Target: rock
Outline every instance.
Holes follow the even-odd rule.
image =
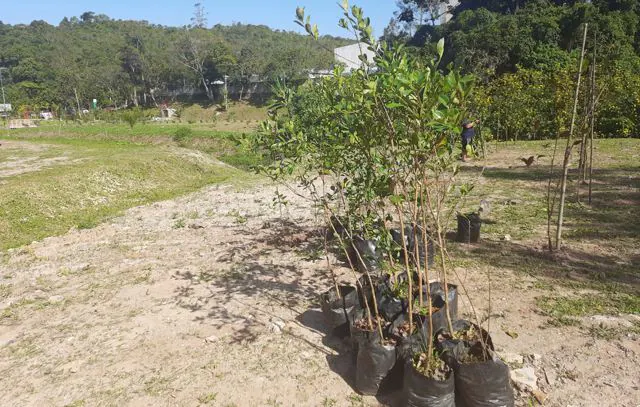
[[[74,274],[79,273],[84,271],[88,271],[91,267],[92,266],[88,263],[78,263],[80,264],[75,264],[70,266],[67,268],[70,273]]]
[[[552,369],[544,369],[545,379],[548,384],[552,386],[554,385],[557,379],[557,375],[555,371]]]
[[[505,353],[502,355],[502,359],[505,363],[510,364],[523,364],[524,362],[524,357],[521,355],[513,353]]]
[[[534,353],[535,354],[531,354],[530,356],[534,361],[538,361],[542,360],[542,355]]]
[[[546,400],[548,396],[548,395],[543,392],[539,390],[534,390],[533,389],[532,394],[536,399],[538,402],[538,403],[542,405]]]
[[[270,320],[271,324],[270,328],[271,332],[278,334],[281,334],[286,324],[285,322],[277,318],[273,318]]]
[[[12,338],[8,339],[5,340],[1,339],[0,340],[0,348],[10,345],[16,342],[16,340]]]
[[[501,240],[506,241],[512,241],[512,237],[508,234],[506,234],[506,236],[505,234]]]
[[[62,295],[56,295],[54,296],[50,296],[47,301],[52,304],[58,304],[62,303],[65,299]]]
[[[206,338],[205,339],[205,343],[214,343],[218,341],[220,339],[217,336],[213,335]]]
[[[205,227],[201,225],[196,223],[193,223],[188,226],[191,229],[197,230],[198,229],[202,229]]]
[[[524,367],[524,368],[513,370],[511,372],[511,379],[514,383],[516,387],[522,391],[531,391],[538,390],[537,382],[537,378],[535,374],[535,369],[532,367]]]

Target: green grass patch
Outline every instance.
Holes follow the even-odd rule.
[[[633,314],[640,314],[640,296],[625,293],[615,292],[607,292],[596,294],[582,294],[578,297],[573,298],[552,296],[544,296],[537,298],[537,306],[541,309],[544,314],[555,318],[578,317],[593,315],[615,315],[620,313]]]
[[[170,146],[142,145],[70,138],[61,140],[47,140],[45,147],[53,149],[55,154],[64,152],[67,158],[64,162],[31,170],[20,174],[1,178],[3,192],[0,197],[0,250],[15,247],[49,236],[61,234],[72,228],[91,228],[128,208],[170,198],[196,190],[208,184],[225,182],[239,185],[252,176],[242,171],[223,165],[202,152],[180,149]],[[42,152],[35,148],[33,155],[38,161]]]
[[[122,141],[137,144],[142,144],[163,139],[170,140],[175,136],[178,129],[185,128],[190,129],[189,137],[225,139],[238,133],[215,130],[211,126],[201,125],[188,125],[177,123],[169,123],[161,124],[149,123],[137,125],[132,128],[127,124],[121,123],[115,124],[99,122],[94,123],[82,124],[71,123],[67,124],[45,124],[35,128],[13,129],[8,134],[9,138],[24,139],[36,139],[43,138],[49,140],[73,139],[77,138],[108,141]]]

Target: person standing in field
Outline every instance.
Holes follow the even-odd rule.
[[[462,126],[461,140],[462,144],[462,155],[461,157],[462,161],[467,161],[468,157],[473,155],[472,141],[475,135],[475,125],[480,122],[478,120],[472,121],[468,119],[463,121]]]

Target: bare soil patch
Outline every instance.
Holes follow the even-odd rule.
[[[124,216],[89,230],[78,230],[6,252],[0,260],[0,397],[4,405],[196,406],[356,406],[401,405],[396,395],[380,399],[358,396],[351,387],[354,375],[351,358],[343,356],[349,346],[327,335],[316,298],[330,286],[322,256],[317,255],[321,245],[315,214],[306,200],[288,193],[289,206],[281,209],[272,205],[274,187],[265,187],[239,192],[229,187],[211,187],[182,198],[131,209]],[[496,240],[488,246],[495,255],[506,260],[492,265],[476,262],[457,267],[458,282],[464,284],[481,316],[491,315],[490,331],[500,354],[524,354],[535,368],[539,386],[548,396],[545,406],[635,406],[640,398],[640,379],[636,373],[640,360],[639,336],[632,332],[611,340],[589,335],[579,326],[549,326],[547,317],[537,312],[536,298],[551,293],[543,277],[528,276],[518,271],[520,261],[509,243]],[[458,246],[461,258],[473,258],[484,243],[477,247]],[[461,313],[469,317],[469,298],[462,289]],[[492,283],[490,309],[486,296],[490,275]],[[524,393],[518,405],[528,405],[530,398]],[[555,287],[554,293],[568,289]]]
[[[49,168],[60,165],[73,164],[82,161],[81,159],[72,159],[68,156],[45,157],[37,154],[46,152],[52,147],[48,145],[16,141],[2,141],[0,147],[3,154],[0,158],[0,178],[5,178],[30,172],[38,171],[45,168]],[[30,156],[23,156],[26,151]]]

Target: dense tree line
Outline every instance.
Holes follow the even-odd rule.
[[[541,138],[553,136],[567,127],[584,23],[589,23],[588,55],[592,55],[595,46],[597,54],[597,92],[600,97],[596,126],[598,133],[605,136],[640,136],[640,2],[636,0],[593,0],[589,2],[572,0],[461,0],[459,5],[451,10],[452,18],[447,24],[436,25],[431,13],[439,13],[441,2],[436,0],[402,0],[396,17],[384,34],[390,39],[403,40],[421,49],[444,37],[448,45],[442,62],[459,67],[465,72],[473,73],[481,79],[481,85],[477,88],[475,107],[494,131],[502,138]],[[590,81],[585,81],[582,95],[588,95],[587,85]],[[580,109],[584,114],[586,103],[580,103]],[[592,69],[592,64],[586,63],[585,71]]]
[[[292,32],[274,31],[265,26],[243,25],[204,27],[202,22],[179,28],[156,25],[143,21],[112,20],[107,16],[87,12],[78,17],[64,18],[56,27],[40,20],[27,25],[8,25],[0,22],[0,63],[8,102],[23,110],[36,110],[44,108],[68,111],[89,108],[92,99],[97,99],[100,106],[112,106],[153,105],[184,92],[195,92],[213,101],[221,90],[212,83],[228,75],[229,83],[241,89],[251,81],[261,80],[272,82],[278,79],[288,80],[303,77],[307,70],[329,68],[333,61],[333,48],[350,43],[343,39],[326,36],[318,42]]]

